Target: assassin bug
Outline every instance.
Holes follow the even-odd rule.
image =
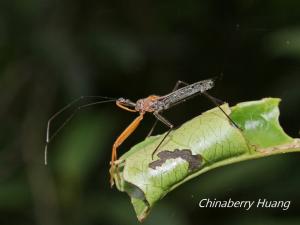
[[[93,105],[110,102],[115,102],[117,106],[129,112],[138,113],[138,115],[118,137],[115,141],[112,147],[111,161],[110,162],[111,167],[109,171],[111,176],[110,181],[112,187],[114,183],[113,174],[116,167],[115,161],[117,160],[117,149],[135,130],[143,119],[146,113],[152,113],[156,118],[155,123],[147,136],[150,136],[158,121],[159,121],[166,125],[169,129],[155,149],[153,149],[152,158],[173,128],[173,124],[160,114],[168,109],[193,97],[198,94],[202,94],[209,98],[226,116],[231,121],[234,126],[238,127],[234,121],[229,117],[219,105],[214,97],[210,96],[206,91],[214,87],[214,79],[207,79],[205,80],[199,81],[192,84],[188,84],[182,81],[178,81],[172,92],[166,95],[161,96],[155,95],[151,95],[145,98],[137,100],[136,102],[123,98],[116,99],[107,97],[97,96],[84,96],[73,101],[53,115],[48,121],[46,137],[45,156],[45,164],[47,164],[47,149],[48,145],[57,134],[72,118],[77,111],[83,108]],[[78,107],[56,131],[50,137],[50,130],[51,122],[60,114],[69,108],[83,98],[95,98],[106,99],[104,100],[95,102]],[[178,88],[180,84],[185,86]]]

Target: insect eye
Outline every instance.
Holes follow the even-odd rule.
[[[117,101],[121,103],[123,103],[127,101],[123,98],[119,98]]]

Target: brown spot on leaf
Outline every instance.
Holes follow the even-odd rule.
[[[175,151],[170,151],[166,150],[159,152],[157,155],[160,159],[157,160],[150,163],[149,162],[149,167],[153,169],[156,169],[156,167],[159,167],[163,165],[163,163],[165,163],[167,159],[172,159],[181,158],[189,163],[189,167],[188,168],[189,172],[191,172],[198,169],[201,165],[202,159],[201,155],[193,155],[190,149],[184,149],[180,150],[178,149],[173,150]]]
[[[261,148],[256,150],[264,154],[271,154],[271,153],[276,151],[281,152],[283,152],[287,150],[292,149],[300,148],[300,139],[295,138],[292,142],[276,146],[274,146],[266,148]]]

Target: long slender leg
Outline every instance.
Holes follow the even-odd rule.
[[[205,96],[217,106],[224,114],[235,127],[241,130],[241,129],[230,117],[220,106],[220,104],[223,104],[224,102],[210,95],[206,92],[203,92],[204,97]],[[182,81],[178,81],[175,87],[176,87],[180,84],[189,85],[188,83]]]
[[[120,135],[116,140],[113,145],[112,150],[111,160],[110,165],[111,163],[110,174],[110,181],[111,187],[114,185],[113,174],[115,170],[115,163],[114,163],[117,158],[117,150],[120,145],[133,133],[140,123],[142,121],[143,117],[144,114],[142,112],[138,117],[134,119],[134,120]]]
[[[206,92],[204,92],[210,96],[211,100],[215,101],[216,103],[213,104],[217,105],[215,104],[221,105],[225,103],[225,102],[211,95]]]
[[[223,113],[235,127],[241,130],[242,130],[230,117],[220,106],[217,102],[216,100],[217,99],[213,97],[206,92],[203,92],[204,96],[205,96],[211,100]]]
[[[189,84],[183,81],[179,80],[176,82],[176,84],[172,91],[174,91],[178,89],[179,87],[179,85],[184,85],[185,86],[189,85]]]
[[[149,132],[146,137],[152,136],[151,135],[153,132],[158,122],[158,119],[156,119]]]
[[[178,89],[180,85],[185,85],[185,86],[189,85],[185,82],[180,80],[178,80],[175,85],[172,91],[173,92]],[[154,123],[152,127],[147,135],[147,137],[151,136],[151,135],[153,132],[158,122],[158,119],[156,119],[156,121]]]
[[[154,156],[154,155],[157,151],[166,138],[170,133],[174,126],[165,118],[157,112],[155,112],[153,113],[156,118],[170,128],[165,135],[161,141],[152,153],[152,160]]]
[[[206,92],[203,92],[204,97],[205,96],[215,104],[224,114],[231,122],[236,128],[241,129],[230,117],[225,111],[221,108],[219,103],[223,104],[224,102],[210,95]],[[182,81],[178,81],[181,82],[182,84],[189,85],[188,83]]]
[[[203,95],[209,99],[212,103],[218,107],[229,120],[235,127],[241,130],[241,129],[230,117],[220,106],[220,104],[223,104],[224,102],[212,96],[206,92],[202,92]],[[183,82],[181,83],[185,83],[183,84],[188,85],[187,83]]]
[[[49,144],[52,140],[65,126],[74,116],[77,112],[84,108],[94,105],[99,104],[116,101],[113,99],[108,97],[96,96],[81,96],[81,97],[74,100],[62,108],[52,116],[49,119],[47,123],[46,135],[45,154],[44,152],[45,161],[45,165],[47,165],[47,152],[48,146]],[[80,106],[76,108],[58,128],[54,131],[52,135],[50,135],[50,130],[52,121],[57,117],[67,110],[69,109],[78,102],[83,99],[88,99],[86,98],[94,99],[99,98],[103,99],[107,99],[109,100],[98,101]]]

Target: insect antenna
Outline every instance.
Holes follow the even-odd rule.
[[[78,111],[84,108],[95,105],[104,103],[113,102],[114,102],[118,99],[109,97],[101,96],[82,96],[72,101],[68,104],[62,108],[50,117],[47,123],[46,136],[46,142],[44,152],[44,162],[46,166],[47,164],[48,146],[49,144],[53,139],[66,125],[74,116]],[[77,103],[83,100],[84,99],[103,99],[100,101],[96,101],[91,103],[80,105],[82,106],[77,107],[57,129],[50,136],[50,130],[52,121],[64,112],[71,108],[72,107]]]

